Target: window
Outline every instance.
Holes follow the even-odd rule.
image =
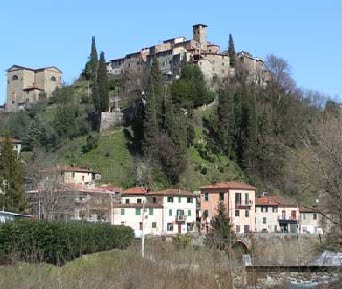
[[[125,209],[123,208],[121,208],[121,215],[125,215]]]
[[[219,201],[224,201],[224,194],[225,193],[221,192],[219,194]]]
[[[277,213],[278,212],[278,208],[277,207],[273,207],[272,210],[273,213]]]
[[[172,209],[169,209],[169,216],[172,216]]]
[[[17,75],[13,75],[12,78],[13,81],[18,80],[18,76]]]
[[[56,77],[54,76],[52,76],[51,79],[51,81],[55,82],[56,81]]]
[[[83,175],[82,177],[82,181],[84,181],[85,177]]]
[[[306,218],[306,214],[304,212],[302,215],[302,219],[305,220]]]
[[[205,210],[203,214],[203,215],[205,218],[209,217],[209,213],[208,210]]]
[[[191,210],[188,210],[188,216],[191,216]]]
[[[149,208],[149,215],[153,215],[153,208]]]
[[[240,225],[236,225],[236,233],[240,233]]]
[[[207,193],[205,193],[205,201],[208,201],[209,199],[209,194]]]
[[[168,201],[166,202],[173,203],[173,197],[168,197],[167,200]]]
[[[267,222],[267,218],[265,217],[263,217],[263,224],[266,224]]]
[[[277,232],[277,225],[275,225],[274,228],[274,232]]]
[[[155,203],[156,203],[156,197],[153,197],[152,202]]]
[[[137,199],[137,203],[142,203],[142,199]]]
[[[141,208],[136,208],[135,215],[141,215]]]
[[[238,217],[240,216],[240,211],[239,210],[235,210],[235,216]]]
[[[139,224],[139,230],[143,230],[143,223],[141,221]]]
[[[75,172],[72,173],[72,178],[75,178]]]
[[[167,223],[167,231],[173,231],[173,224],[171,223]]]
[[[121,225],[124,225],[126,223],[123,221],[122,220]]]
[[[177,213],[176,211],[177,216],[181,215],[182,217],[184,214],[184,210],[177,210]]]
[[[179,197],[178,198],[178,202],[181,203],[181,199],[183,198]]]
[[[157,227],[157,223],[156,222],[152,222],[152,228],[156,228]]]
[[[262,207],[261,208],[261,212],[268,212],[268,207],[264,206]]]
[[[249,233],[250,231],[250,226],[248,225],[244,225],[244,233]]]
[[[249,217],[249,210],[245,210],[245,217]]]
[[[250,204],[249,195],[248,193],[245,193],[245,205],[249,206],[248,205]]]
[[[187,203],[193,203],[193,198],[189,197],[187,199]]]
[[[235,193],[235,204],[237,205],[241,205],[241,193]]]
[[[187,223],[187,232],[189,232],[193,231],[194,225],[191,223]]]
[[[317,214],[315,212],[313,215],[313,220],[317,220]]]
[[[129,199],[125,199],[125,203],[128,204],[130,203],[130,200]]]

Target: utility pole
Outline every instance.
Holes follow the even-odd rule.
[[[141,254],[142,252],[142,258],[146,257],[145,256],[145,242],[144,227],[145,211],[145,201],[143,198],[143,206],[142,221],[142,242],[141,246],[142,244],[142,249]]]

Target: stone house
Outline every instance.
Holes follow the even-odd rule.
[[[172,81],[180,77],[182,65],[185,63],[184,59],[186,58],[188,62],[198,65],[203,73],[207,82],[211,85],[220,82],[224,82],[231,76],[235,75],[235,68],[231,67],[228,52],[220,50],[220,46],[209,42],[207,38],[207,25],[203,24],[197,24],[192,26],[192,39],[189,40],[182,36],[166,40],[161,43],[148,48],[144,48],[139,52],[128,54],[123,58],[115,59],[107,63],[107,72],[123,79],[126,87],[129,86],[129,91],[122,92],[125,96],[129,96],[138,90],[142,91],[143,87],[143,80],[141,73],[146,71],[145,69],[150,67],[152,56],[156,56],[165,82]],[[243,69],[249,73],[250,77],[258,79],[260,74],[263,69],[263,61],[246,52],[242,52],[237,55],[238,62]]]
[[[217,213],[218,206],[221,201],[223,203],[227,211],[236,233],[249,233],[255,231],[255,196],[256,188],[250,185],[240,182],[222,182],[211,185],[200,187],[201,193],[200,204],[201,210],[201,231],[208,232],[211,220]]]
[[[61,87],[62,82],[61,77],[63,72],[54,66],[35,69],[29,68],[17,65],[14,65],[7,70],[7,92],[6,111],[13,111],[24,110],[27,105],[38,101],[38,100],[50,97],[56,88]]]

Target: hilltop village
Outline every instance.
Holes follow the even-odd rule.
[[[154,156],[159,162],[154,172],[160,170],[166,175],[168,187],[158,190],[136,181],[136,186],[122,186],[113,182],[107,184],[101,180],[102,171],[93,170],[91,162],[87,167],[71,163],[46,166],[38,170],[40,181],[25,176],[25,198],[27,202],[26,213],[40,219],[86,220],[86,221],[130,226],[138,236],[142,233],[158,236],[192,233],[206,233],[210,231],[212,219],[217,215],[218,205],[223,204],[237,234],[254,233],[323,234],[330,225],[325,221],[317,208],[282,195],[263,192],[265,185],[259,188],[239,179],[249,180],[236,174],[228,180],[220,180],[226,171],[239,166],[250,172],[244,167],[249,156],[256,176],[260,172],[267,182],[281,165],[271,167],[278,159],[274,151],[278,151],[277,142],[267,143],[266,148],[273,148],[269,155],[260,144],[260,137],[252,132],[258,130],[266,134],[276,131],[275,136],[281,132],[287,133],[286,140],[292,141],[291,129],[280,128],[264,129],[266,125],[281,123],[293,128],[287,121],[279,122],[267,119],[266,113],[275,111],[269,108],[268,96],[259,99],[266,102],[258,106],[255,102],[257,98],[253,93],[263,93],[273,79],[272,73],[266,69],[263,60],[243,51],[235,53],[234,49],[224,51],[217,45],[208,41],[207,26],[203,24],[193,25],[192,38],[176,37],[117,59],[105,62],[103,52],[95,66],[98,70],[97,78],[87,77],[87,69],[93,65],[90,58],[80,78],[80,82],[87,85],[85,96],[79,100],[68,100],[69,94],[59,103],[58,92],[63,92],[62,71],[55,66],[35,69],[14,65],[7,70],[7,103],[0,109],[8,114],[22,111],[31,113],[35,104],[45,101],[52,106],[44,109],[51,114],[52,109],[62,113],[77,102],[84,104],[83,125],[91,114],[100,115],[100,132],[107,137],[122,131],[110,132],[115,126],[121,126],[125,119],[128,124],[125,133],[130,142],[126,145],[137,158],[145,157],[135,171],[141,171],[142,178],[150,176],[144,170]],[[62,127],[48,139],[47,135],[36,135],[43,118],[34,118],[25,142],[26,149],[33,152],[36,144],[43,146],[48,151],[47,142],[56,150],[66,142],[76,137],[88,134],[87,146],[83,146],[81,156],[96,148],[101,135],[92,136],[89,127],[81,127],[81,120],[74,126],[82,131],[68,134],[69,125],[62,126],[67,120],[71,122],[83,112],[78,107],[68,118],[63,115],[54,118],[52,123]],[[193,146],[200,158],[214,164],[211,180],[190,190],[182,189],[180,176],[186,169],[187,150]],[[191,87],[193,79],[183,75],[187,68],[192,78],[197,72],[199,89],[204,97],[197,104],[189,97],[189,101],[170,99],[166,86],[182,82]],[[269,102],[279,109],[283,109],[281,94],[288,96],[290,90],[271,83],[270,89],[279,89],[279,100]],[[141,101],[140,107],[136,102],[129,103],[127,111],[134,110],[127,118],[117,103],[127,98]],[[274,156],[275,161],[266,159],[264,167],[259,168],[260,158],[258,154],[253,160],[250,152],[255,152],[262,147],[262,157]],[[21,155],[22,141],[14,136],[10,140],[17,155]],[[106,96],[102,95],[94,88],[103,76],[105,80]],[[208,168],[199,164],[194,169],[201,178],[207,175]],[[193,111],[200,114],[200,125],[194,126]],[[114,89],[109,94],[107,77],[112,77]],[[158,77],[148,73],[154,66],[160,75],[161,85]],[[259,106],[264,109],[259,115],[260,119],[253,123]],[[204,115],[214,105],[213,115]],[[224,166],[214,161],[221,159],[226,162]],[[298,105],[298,97],[293,97],[293,105]],[[239,84],[237,79],[243,75],[243,84]],[[83,87],[76,83],[72,91]],[[85,116],[94,103],[94,111]],[[237,94],[245,92],[245,100]],[[151,94],[155,99],[151,109]],[[277,117],[287,115],[276,112]],[[0,144],[5,143],[5,138],[1,138]],[[106,157],[110,158],[110,152],[105,152]],[[242,91],[247,86],[251,91]],[[265,166],[270,172],[264,173]],[[138,138],[142,130],[143,138]],[[95,47],[95,38],[91,48]],[[179,92],[179,86],[173,90]],[[174,115],[167,115],[170,110]]]

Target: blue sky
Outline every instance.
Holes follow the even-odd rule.
[[[292,74],[300,87],[316,90],[332,97],[342,98],[342,81],[341,77],[342,59],[342,0],[288,0],[284,1],[270,0],[259,0],[231,1],[227,0],[205,1],[191,0],[155,1],[69,0],[17,0],[15,1],[1,1],[0,8],[1,45],[0,50],[0,104],[5,101],[6,87],[6,69],[14,64],[35,68],[55,65],[64,72],[63,78],[68,84],[76,79],[84,66],[90,51],[91,36],[95,34],[98,51],[105,51],[107,60],[123,56],[127,53],[133,52],[175,36],[192,37],[192,24],[203,23],[208,25],[208,40],[226,49],[229,32],[233,34],[236,51],[244,50],[262,58],[271,53],[286,59],[292,67]]]

